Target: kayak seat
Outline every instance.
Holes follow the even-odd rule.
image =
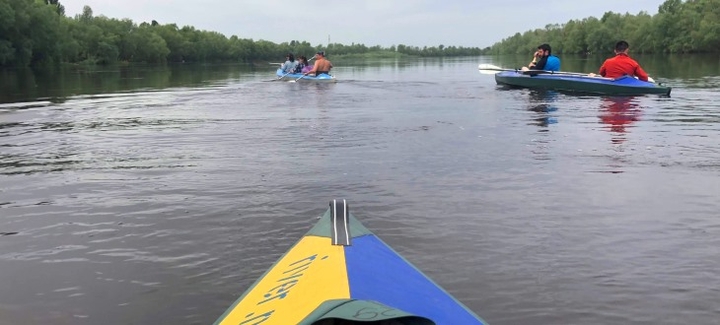
[[[437,325],[433,321],[424,317],[417,316],[385,305],[375,301],[367,300],[345,299],[335,299],[324,302],[304,320],[299,325],[321,325]]]

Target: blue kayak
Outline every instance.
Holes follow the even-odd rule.
[[[276,74],[278,79],[286,81],[296,81],[300,82],[303,81],[308,82],[306,81],[313,82],[336,82],[336,78],[334,76],[327,74],[320,74],[319,76],[315,76],[309,75],[305,76],[301,73],[293,73],[287,74],[282,71],[282,69],[277,69]]]
[[[345,200],[332,200],[329,208],[316,224],[267,271],[217,320],[215,324],[270,325],[383,324],[412,325],[486,325],[482,319],[431,280],[365,227],[351,214]]]
[[[655,83],[642,81],[629,76],[625,76],[615,79],[600,77],[591,77],[583,74],[543,71],[505,71],[495,74],[496,84],[525,88],[544,89],[580,93],[610,95],[634,95],[651,94],[670,95],[671,88],[660,85]]]

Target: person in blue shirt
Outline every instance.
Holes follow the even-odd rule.
[[[296,63],[293,53],[288,53],[286,56],[286,60],[281,66],[282,71],[287,74],[294,72],[297,65],[297,61]]]
[[[536,70],[555,71],[559,71],[561,63],[559,57],[552,55],[551,48],[550,44],[543,44],[538,46],[534,56],[533,61],[529,64],[527,68],[521,70]]]

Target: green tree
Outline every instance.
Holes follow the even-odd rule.
[[[160,63],[165,62],[170,51],[167,47],[165,40],[156,34],[148,24],[145,24],[145,26],[141,26],[130,35],[131,41],[136,47],[135,54],[132,58],[132,61],[154,63]]]
[[[65,9],[63,5],[57,0],[45,0],[45,4],[48,5],[55,7],[56,12],[61,16],[64,16],[65,12]]]
[[[516,34],[493,45],[487,52],[498,54],[525,52],[532,51],[532,46],[542,39],[551,41],[555,52],[564,53],[609,52],[617,40],[623,39],[628,41],[636,52],[668,52],[672,53],[705,52],[720,52],[720,0],[667,0],[659,6],[657,15],[652,16],[643,11],[636,15],[605,12],[600,19],[590,17],[579,20],[571,20],[560,26],[554,27],[549,25],[543,30],[539,29]]]
[[[346,55],[379,52],[421,56],[480,55],[481,49],[440,45],[421,48],[414,46],[399,45],[386,48],[355,43],[349,45],[334,43],[323,46],[297,40],[279,43],[263,40],[255,40],[234,35],[229,38],[218,32],[198,30],[191,26],[179,27],[175,24],[161,24],[154,20],[149,23],[136,24],[130,19],[117,19],[95,14],[90,6],[84,6],[81,14],[65,18],[64,6],[57,0],[0,0],[0,66],[22,66],[58,62],[111,64],[119,60],[131,62],[182,62],[231,61],[278,60],[288,52],[309,56],[321,48],[332,55]],[[518,42],[519,48],[527,49]]]
[[[24,66],[32,64],[40,64],[57,62],[61,61],[61,52],[58,44],[63,41],[63,27],[61,17],[58,13],[57,7],[50,6],[43,0],[0,0],[0,65],[15,65]]]

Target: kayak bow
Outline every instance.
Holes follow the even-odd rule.
[[[377,324],[381,321],[391,321],[399,325],[463,325],[486,324],[483,320],[428,278],[388,246],[350,214],[345,200],[333,200],[323,217],[219,318],[215,324],[268,325],[272,324],[285,325],[293,324],[308,325],[333,324]]]

